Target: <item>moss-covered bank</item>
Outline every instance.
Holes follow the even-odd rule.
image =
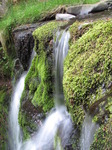
[[[69,51],[64,64],[64,78],[63,82],[64,90],[66,101],[66,105],[67,105],[72,116],[72,118],[75,124],[77,124],[80,129],[84,116],[84,112],[83,108],[85,108],[87,112],[88,110],[89,112],[89,107],[95,102],[105,95],[110,89],[110,85],[112,78],[112,26],[112,22],[111,20],[109,21],[100,21],[90,24],[82,24],[78,22],[74,23],[69,29],[71,34],[70,47]],[[106,115],[109,121],[110,117],[110,115],[108,115],[112,112],[108,109],[109,100],[105,100],[97,106],[98,110],[95,117],[98,119],[95,119],[101,123],[99,124],[104,124],[103,117],[106,122]],[[95,149],[100,149],[96,145]],[[93,115],[95,115],[95,112],[92,111]],[[109,96],[110,101],[112,100],[111,96],[110,98]],[[94,111],[97,109],[95,108],[94,107]],[[107,101],[107,103],[104,102]]]
[[[7,55],[7,53],[3,48],[2,42],[0,40],[0,149],[5,150],[7,146],[8,136],[8,115],[10,99],[11,91],[12,87],[11,86],[11,80],[13,64],[11,57]]]

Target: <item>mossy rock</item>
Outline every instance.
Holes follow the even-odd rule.
[[[92,145],[91,146],[90,150],[97,150],[95,149],[102,150],[107,150],[105,149],[110,150],[112,149],[112,117],[109,121],[108,119],[108,122],[100,127],[98,131],[96,132],[94,140]]]
[[[64,90],[67,102],[67,106],[68,106],[72,115],[74,122],[77,118],[79,124],[82,121],[80,113],[83,110],[79,109],[80,110],[76,112],[77,107],[78,107],[85,104],[89,106],[96,101],[102,96],[103,86],[104,84],[106,90],[108,86],[111,81],[112,77],[112,46],[112,21],[99,21],[92,24],[82,26],[81,30],[84,30],[83,34],[77,38],[73,38],[76,36],[79,29],[79,23],[76,23],[71,26],[70,30],[71,34],[70,47],[68,54],[68,55],[65,60],[64,67],[64,78],[63,82]],[[83,117],[83,112],[82,114],[82,119]],[[94,94],[94,99],[93,97]]]
[[[89,111],[90,107],[107,93],[110,91],[109,86],[110,83],[112,79],[112,31],[111,33],[112,27],[112,22],[111,20],[109,21],[98,21],[93,23],[85,24],[80,23],[82,22],[77,22],[72,25],[69,30],[71,34],[70,45],[69,51],[64,63],[64,71],[63,84],[66,102],[66,104],[72,117],[74,123],[79,129],[79,131],[81,131],[82,123],[84,119],[84,115],[85,111]],[[99,106],[94,109],[98,111],[94,118],[94,121],[99,122],[103,126],[105,121],[107,116],[109,121],[110,118],[109,113],[111,113],[111,108],[109,104],[111,98],[108,98],[97,105]],[[99,147],[95,148],[99,150]],[[104,118],[104,120],[101,119]]]
[[[33,36],[35,41],[35,46],[34,48],[36,52],[36,55],[33,60],[30,68],[26,77],[25,82],[25,86],[24,91],[22,95],[21,102],[21,106],[20,110],[19,121],[24,133],[25,138],[27,138],[30,133],[29,132],[25,124],[26,124],[28,117],[28,110],[25,109],[27,109],[25,106],[28,101],[30,101],[30,104],[33,109],[38,109],[41,111],[38,113],[42,113],[44,114],[50,110],[54,105],[53,96],[54,84],[53,61],[53,36],[57,31],[60,26],[64,24],[62,22],[58,22],[52,21],[54,22],[50,22],[38,28],[33,32]],[[31,128],[32,130],[32,120],[29,125]],[[22,117],[23,115],[24,117],[24,118]]]

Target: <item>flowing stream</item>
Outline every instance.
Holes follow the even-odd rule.
[[[62,32],[64,33],[57,32],[57,36],[56,41],[54,45],[55,55],[55,104],[55,110],[50,112],[42,126],[32,138],[27,141],[23,143],[22,140],[22,134],[21,134],[19,125],[18,121],[18,117],[20,102],[20,100],[24,87],[25,78],[27,73],[23,73],[18,82],[13,93],[10,111],[10,118],[9,116],[10,123],[10,127],[11,141],[10,139],[11,150],[53,150],[55,147],[55,150],[62,150],[66,145],[69,139],[72,129],[72,123],[71,118],[64,105],[64,99],[62,82],[63,76],[63,62],[65,57],[66,57],[68,50],[68,43],[70,36],[69,32],[67,31]]]
[[[20,78],[17,82],[16,86],[14,88],[11,100],[11,102],[9,116],[9,135],[10,133],[9,141],[9,145],[11,150],[20,150],[20,149],[22,142],[22,135],[18,121],[18,117],[20,104],[20,100],[22,93],[24,89],[25,78],[27,74],[27,72],[23,72],[23,73]],[[30,65],[31,67],[31,63],[33,58],[35,54],[35,53],[33,50],[30,62]]]
[[[80,140],[80,144],[81,150],[90,150],[90,147],[93,141],[94,137],[94,135],[96,131],[99,127],[99,125],[94,122],[92,122],[92,117],[90,115],[86,114],[85,117],[82,128],[81,139]]]
[[[20,127],[18,121],[18,116],[20,104],[20,100],[22,93],[24,89],[24,85],[25,79],[27,73],[23,73],[20,78],[15,88],[13,93],[11,105],[10,110],[9,120],[10,132],[10,149],[13,150],[20,150],[20,148],[22,141],[22,136],[20,131]]]

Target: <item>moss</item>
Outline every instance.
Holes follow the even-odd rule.
[[[58,131],[56,135],[55,134],[54,145],[54,150],[61,149],[59,150],[63,150],[62,146],[62,142],[60,136],[58,135]]]
[[[79,120],[77,116],[78,116],[79,111],[74,114],[74,109],[78,106],[87,104],[88,106],[102,96],[103,84],[105,85],[105,88],[107,88],[109,83],[112,76],[112,48],[111,50],[112,44],[112,32],[111,34],[112,26],[112,22],[110,21],[105,22],[105,21],[94,22],[88,29],[88,25],[86,26],[85,24],[84,28],[85,32],[75,40],[73,40],[73,35],[70,44],[70,49],[67,57],[66,58],[64,66],[64,79],[63,83],[64,87],[64,91],[66,96],[67,102],[68,107],[71,111],[74,122],[77,118]],[[70,32],[74,34],[78,33],[76,32],[74,33],[75,28],[76,24],[70,28]],[[94,94],[95,98],[92,97]],[[71,110],[70,108],[71,106],[72,108]]]
[[[7,131],[8,129],[8,104],[9,106],[8,101],[9,97],[10,97],[8,93],[7,95],[6,88],[4,91],[4,89],[2,86],[3,89],[1,90],[0,91],[0,149],[5,150],[6,148],[7,143],[8,139]]]
[[[2,79],[6,78],[4,79],[8,79],[12,77],[13,71],[12,72],[13,68],[12,70],[13,66],[13,62],[11,58],[6,54],[2,48],[1,46],[0,53],[0,61],[1,59],[0,64],[0,76]]]
[[[105,149],[110,150],[112,149],[112,117],[109,121],[108,119],[108,122],[100,127],[98,131],[96,132],[93,144],[92,144],[90,149],[93,150],[97,150],[95,149],[102,150],[107,150]]]
[[[13,73],[13,58],[10,52],[9,47],[12,48],[11,44],[12,45],[14,44],[10,43],[6,43],[9,41],[8,36],[6,33],[6,31],[1,32],[3,33],[0,32],[0,80],[1,78],[0,85],[0,149],[4,150],[5,148],[6,150],[6,147],[8,139],[7,131],[8,129],[8,114],[9,104],[11,92],[11,80]]]
[[[49,110],[53,107],[53,103],[52,86],[52,81],[51,79],[52,77],[50,73],[51,69],[50,71],[50,66],[48,66],[48,64],[45,52],[42,52],[39,56],[37,55],[33,61],[32,65],[28,73],[26,78],[25,83],[27,90],[29,90],[29,99],[33,102],[31,103],[35,106],[39,106],[42,107],[45,112]]]
[[[49,43],[53,38],[54,33],[56,33],[58,27],[64,24],[65,23],[59,22],[60,23],[53,21],[51,22],[50,22],[42,26],[33,32],[33,36],[35,40],[35,49],[37,53],[40,53],[40,51],[46,51],[47,48],[50,43]]]
[[[54,105],[53,100],[53,83],[52,85],[53,77],[52,71],[53,67],[53,59],[52,61],[53,46],[51,42],[52,38],[53,40],[53,35],[56,31],[59,26],[63,23],[51,22],[40,27],[33,32],[33,34],[35,41],[35,51],[37,52],[37,56],[35,56],[30,69],[26,77],[25,82],[25,89],[23,95],[26,96],[25,91],[29,91],[29,95],[28,96],[30,101],[32,101],[32,104],[35,106],[39,106],[43,108],[44,112],[49,111],[53,106]]]
[[[30,135],[27,131],[28,126],[29,128],[30,122],[29,124],[29,119],[27,120],[26,121],[27,117],[25,116],[26,115],[20,112],[19,115],[19,122],[22,127],[22,130],[24,135],[24,139],[26,139],[30,138]]]

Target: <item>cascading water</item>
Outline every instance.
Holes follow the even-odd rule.
[[[18,116],[20,104],[20,100],[22,93],[24,89],[25,78],[27,74],[27,72],[24,72],[21,76],[19,80],[14,88],[13,95],[12,93],[12,98],[10,99],[12,99],[10,107],[9,118],[9,135],[10,133],[9,141],[10,149],[13,150],[20,150],[20,149],[22,142],[22,135],[20,129],[20,127],[18,121]],[[35,54],[34,50],[31,57],[30,66],[32,61],[32,60]]]
[[[90,150],[90,147],[93,141],[94,137],[94,135],[99,126],[97,126],[99,125],[93,122],[92,121],[92,117],[90,115],[86,114],[85,117],[82,128],[81,139],[80,140],[80,144],[81,150]]]
[[[72,122],[69,114],[67,111],[65,106],[64,105],[64,100],[62,83],[63,73],[63,62],[65,57],[66,57],[68,50],[68,43],[70,36],[69,32],[63,32],[62,37],[60,32],[57,32],[57,37],[56,41],[54,45],[55,55],[55,95],[55,101],[56,107],[54,111],[49,114],[44,123],[40,129],[34,137],[28,141],[23,144],[22,149],[23,150],[51,150],[55,148],[57,150],[62,150],[62,146],[64,148],[68,141],[70,134],[72,130]],[[56,144],[54,143],[56,136],[59,136],[60,141],[59,141],[58,140]],[[59,142],[60,142],[62,143],[60,144]],[[60,38],[61,35],[61,40]]]
[[[62,37],[61,34],[58,30],[57,34],[57,38],[54,46],[55,54],[55,104],[56,106],[60,106],[60,102],[63,106],[64,105],[64,101],[63,88],[62,82],[63,76],[63,65],[64,59],[66,56],[67,55],[69,46],[68,43],[70,37],[70,33],[65,31],[64,32],[62,35]],[[60,35],[61,37],[61,38],[59,41]]]
[[[60,32],[57,32],[57,37],[56,41],[54,45],[55,53],[55,67],[56,71],[55,78],[55,101],[56,107],[54,111],[49,114],[44,123],[40,129],[36,134],[35,136],[34,136],[29,140],[24,143],[22,143],[22,137],[20,132],[20,128],[18,122],[18,116],[20,101],[21,96],[24,88],[24,84],[26,73],[22,75],[15,89],[15,91],[12,98],[11,108],[10,115],[10,127],[12,135],[12,144],[11,142],[12,147],[11,150],[51,150],[55,148],[57,150],[62,150],[62,146],[64,148],[68,141],[70,134],[72,130],[72,123],[71,118],[64,105],[64,99],[62,82],[63,74],[63,62],[65,57],[66,57],[68,50],[68,43],[70,36],[69,32],[64,31],[62,35],[62,37]],[[54,140],[58,138],[60,140]],[[56,141],[58,142],[53,142]],[[60,37],[61,35],[61,39]]]
[[[15,149],[19,150],[22,142],[22,138],[20,130],[20,127],[18,121],[18,116],[20,103],[20,99],[24,88],[24,83],[26,75],[26,73],[23,73],[15,88],[12,98],[12,101],[10,111],[9,121],[11,122],[9,122],[10,128],[10,149],[13,150],[17,150]]]

